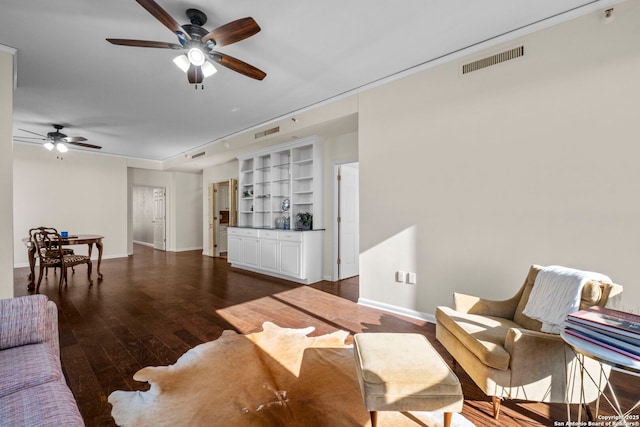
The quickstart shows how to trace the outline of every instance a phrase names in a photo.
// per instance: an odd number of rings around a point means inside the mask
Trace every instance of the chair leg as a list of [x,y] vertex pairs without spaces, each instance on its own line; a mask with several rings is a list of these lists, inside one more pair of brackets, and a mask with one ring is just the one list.
[[452,414],[451,412],[445,412],[444,415],[444,427],[449,427],[451,426]]
[[371,425],[372,427],[376,427],[377,425],[377,411],[370,411]]
[[89,262],[87,268],[88,276],[88,280],[90,285],[93,285],[93,282],[91,277],[92,267],[92,262]]
[[66,269],[61,267],[61,271],[60,275],[59,284],[58,288],[60,293],[62,289],[63,280],[64,280],[66,284]]
[[39,276],[36,287],[36,294],[39,290],[39,289],[43,276],[44,267],[40,267],[39,274]]
[[493,418],[497,420],[499,416],[500,409],[501,403],[501,398],[496,396],[492,396],[493,410]]

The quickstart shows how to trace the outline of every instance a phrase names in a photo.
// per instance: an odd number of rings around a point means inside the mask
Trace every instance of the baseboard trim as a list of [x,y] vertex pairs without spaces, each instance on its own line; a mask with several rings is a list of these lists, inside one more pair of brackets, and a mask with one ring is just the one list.
[[430,323],[435,323],[435,316],[431,314],[421,312],[405,308],[363,298],[358,298],[358,304],[361,305],[381,310],[417,319],[429,322]]

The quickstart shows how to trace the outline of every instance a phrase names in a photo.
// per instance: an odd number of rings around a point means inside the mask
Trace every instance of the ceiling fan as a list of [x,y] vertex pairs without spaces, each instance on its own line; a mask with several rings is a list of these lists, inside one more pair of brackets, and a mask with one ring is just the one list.
[[101,146],[85,143],[87,139],[83,137],[70,137],[61,132],[64,127],[63,125],[53,124],[53,128],[57,129],[53,132],[49,132],[45,135],[38,134],[38,133],[23,129],[18,129],[21,131],[39,136],[37,137],[30,137],[18,136],[14,138],[16,141],[27,140],[23,142],[34,142],[31,140],[38,140],[47,141],[42,145],[51,152],[54,148],[63,153],[68,151],[66,144],[79,146],[81,147],[93,149],[101,149]]
[[187,9],[186,14],[191,24],[180,25],[163,9],[153,0],[135,0],[164,25],[177,35],[179,44],[165,42],[110,38],[105,39],[114,45],[181,50],[187,51],[174,59],[174,63],[186,73],[190,84],[202,84],[203,79],[217,72],[212,62],[217,63],[241,74],[260,81],[266,77],[266,73],[255,67],[231,56],[214,50],[218,46],[225,46],[245,39],[255,34],[261,30],[255,20],[250,17],[242,18],[228,23],[213,30],[209,31],[202,27],[207,21],[206,14],[196,9]]

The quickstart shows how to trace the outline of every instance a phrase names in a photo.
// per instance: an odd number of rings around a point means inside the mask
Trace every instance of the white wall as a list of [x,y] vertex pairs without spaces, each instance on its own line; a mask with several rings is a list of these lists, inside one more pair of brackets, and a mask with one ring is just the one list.
[[203,193],[202,174],[183,173],[175,172],[173,176],[174,188],[177,190],[173,192],[175,196],[173,205],[176,209],[175,214],[176,221],[175,232],[176,251],[199,250],[203,248],[203,210],[202,197]]
[[154,191],[154,187],[140,186],[133,186],[132,197],[133,212],[132,225],[133,241],[137,243],[142,243],[150,245],[154,245]]
[[[127,175],[126,160],[109,156],[99,156],[72,150],[62,155],[47,151],[39,145],[23,144],[14,144],[13,170],[14,195],[13,199],[14,221],[13,245],[16,266],[29,266],[25,247],[21,239],[28,236],[29,228],[41,226],[49,226],[75,234],[99,234],[104,236],[104,249],[103,258],[110,258],[127,256],[127,202],[126,193]],[[86,253],[86,246],[77,248],[78,253]]]
[[13,176],[12,172],[13,152],[12,133],[13,111],[13,55],[0,50],[0,201],[0,233],[1,237],[0,242],[0,299],[13,297],[13,264],[14,254],[13,231],[13,211],[12,207],[13,191]]
[[[602,272],[624,286],[625,303],[637,313],[640,299],[637,264],[640,257],[640,189],[638,100],[640,96],[640,1],[616,4],[616,21],[604,25],[596,13],[531,35],[504,47],[525,46],[525,57],[461,77],[458,69],[462,64],[503,50],[497,49],[437,67],[363,93],[359,100],[359,123],[361,258],[360,295],[363,302],[420,315],[434,313],[437,305],[451,305],[454,290],[497,299],[512,296],[524,280],[530,264],[558,264]],[[399,270],[417,273],[417,285],[394,283],[394,272]]]

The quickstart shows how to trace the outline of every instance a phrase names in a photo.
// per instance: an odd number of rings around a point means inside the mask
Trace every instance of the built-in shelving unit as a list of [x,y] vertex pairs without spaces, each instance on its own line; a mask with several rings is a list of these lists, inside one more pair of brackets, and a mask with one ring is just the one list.
[[[323,228],[322,211],[322,141],[317,137],[311,137],[274,147],[239,159],[239,173],[238,200],[240,200],[238,225],[242,227],[269,228],[282,228],[283,218],[289,218],[289,228],[295,230],[297,214],[302,213],[309,213],[313,215],[313,228]],[[282,210],[284,199],[289,199],[289,210]]]

